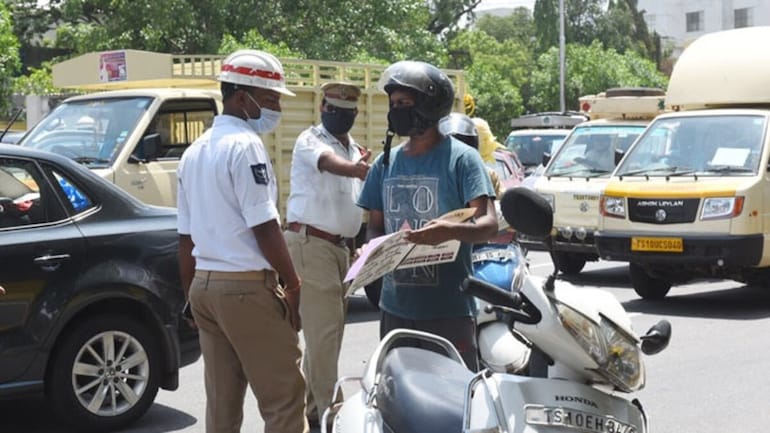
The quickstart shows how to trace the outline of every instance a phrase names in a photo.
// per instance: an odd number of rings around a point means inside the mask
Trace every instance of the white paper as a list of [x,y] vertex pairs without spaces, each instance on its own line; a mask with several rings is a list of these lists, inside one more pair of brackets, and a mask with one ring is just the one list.
[[743,166],[746,162],[750,153],[750,149],[744,148],[735,148],[719,147],[716,151],[710,163],[713,166]]
[[[363,287],[395,269],[416,267],[455,261],[461,242],[456,240],[451,240],[438,245],[417,245],[405,240],[406,231],[400,231],[375,238],[365,245],[358,259],[350,266],[344,281],[350,283],[347,292],[348,296],[356,290]],[[453,222],[461,222],[473,217],[476,208],[466,208],[449,212],[438,218]]]

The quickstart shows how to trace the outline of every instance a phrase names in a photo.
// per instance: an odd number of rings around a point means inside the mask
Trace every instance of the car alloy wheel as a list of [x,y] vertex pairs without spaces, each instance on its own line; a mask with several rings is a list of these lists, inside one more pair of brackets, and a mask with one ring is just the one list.
[[79,432],[104,432],[121,428],[142,416],[151,405],[158,391],[161,373],[161,340],[141,318],[114,313],[75,319],[72,327],[58,344],[49,367],[49,374],[46,383],[46,392],[55,414],[63,421],[71,425]]
[[141,343],[131,335],[118,331],[107,331],[96,335],[84,344],[76,356],[72,371],[72,386],[81,405],[93,414],[101,416],[114,416],[124,413],[135,405],[147,387],[150,371],[150,365],[148,355]]

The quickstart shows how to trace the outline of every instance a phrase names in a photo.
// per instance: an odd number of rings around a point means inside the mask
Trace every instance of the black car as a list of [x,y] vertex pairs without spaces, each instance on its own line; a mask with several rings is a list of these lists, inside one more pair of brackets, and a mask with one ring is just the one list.
[[177,256],[176,209],[145,205],[85,168],[67,158],[23,147],[0,144],[0,398],[15,398],[34,393],[44,393],[57,415],[77,431],[106,431],[118,428],[140,417],[151,405],[159,388],[172,390],[178,387],[178,368],[196,361],[200,355],[196,331],[181,317],[184,301],[179,275]]

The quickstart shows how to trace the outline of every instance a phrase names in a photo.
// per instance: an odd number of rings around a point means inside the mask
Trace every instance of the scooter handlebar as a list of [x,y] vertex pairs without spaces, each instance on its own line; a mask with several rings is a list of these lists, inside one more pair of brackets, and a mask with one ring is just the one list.
[[518,292],[509,292],[504,290],[497,286],[471,276],[469,276],[462,282],[460,290],[463,292],[481,299],[488,302],[493,305],[508,308],[512,319],[520,323],[529,324],[536,324],[540,322],[542,316],[538,308],[534,305],[522,294]]
[[489,283],[472,276],[468,276],[461,284],[461,291],[470,295],[474,296],[490,303],[490,304],[502,306],[517,310],[522,306],[523,300],[521,295],[517,292],[509,292]]

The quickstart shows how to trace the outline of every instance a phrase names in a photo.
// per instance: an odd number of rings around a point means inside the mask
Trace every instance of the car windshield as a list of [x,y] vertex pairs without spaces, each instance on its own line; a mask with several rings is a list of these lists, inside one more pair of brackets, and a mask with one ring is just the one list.
[[758,115],[712,115],[708,116],[688,116],[663,118],[654,122],[648,131],[630,151],[617,171],[619,176],[669,176],[681,173],[700,176],[747,175],[756,174],[759,168],[766,117]]
[[562,134],[546,134],[530,133],[518,135],[511,134],[506,140],[505,144],[508,149],[516,153],[523,165],[528,166],[536,165],[540,164],[544,153],[548,153],[553,154],[570,131],[565,130]]
[[605,175],[609,175],[615,167],[615,150],[626,151],[644,130],[645,124],[638,125],[605,125],[577,126],[567,138],[549,164],[544,176],[584,176],[588,177]]
[[147,97],[128,97],[126,98],[105,98],[67,102],[60,105],[31,130],[29,134],[22,140],[21,145],[57,153],[93,167],[108,166],[120,152],[124,144],[154,99]]

